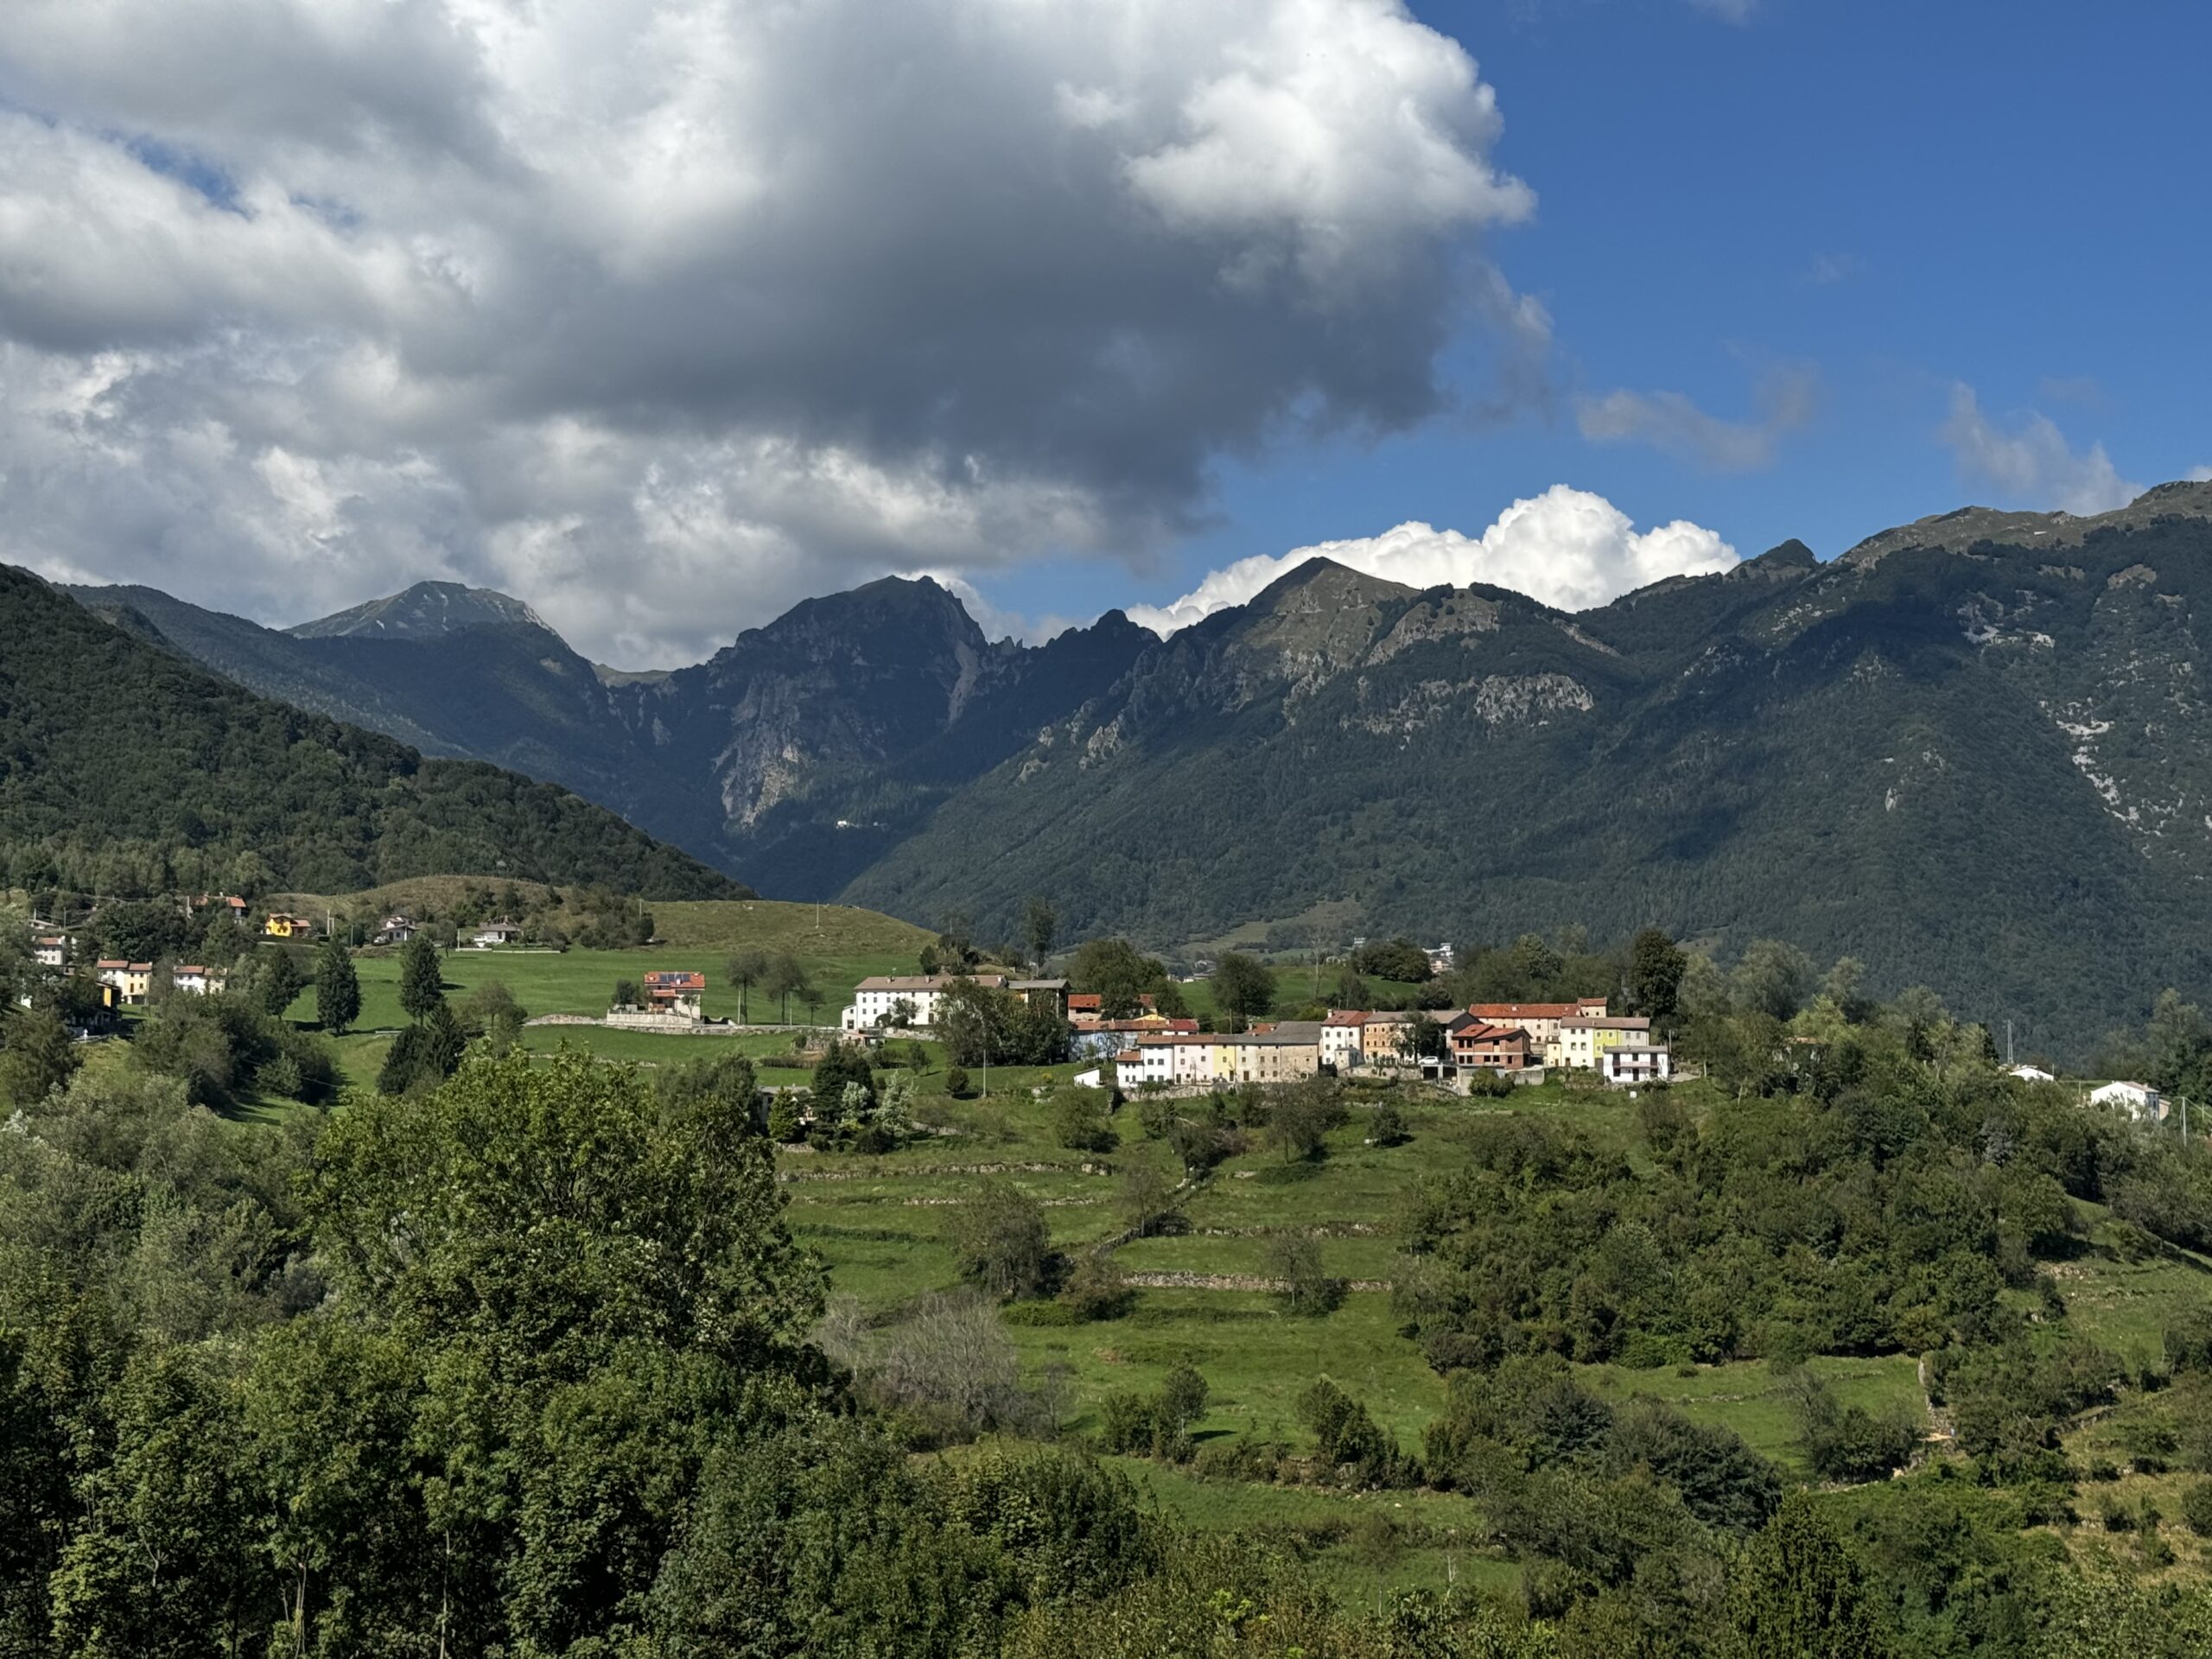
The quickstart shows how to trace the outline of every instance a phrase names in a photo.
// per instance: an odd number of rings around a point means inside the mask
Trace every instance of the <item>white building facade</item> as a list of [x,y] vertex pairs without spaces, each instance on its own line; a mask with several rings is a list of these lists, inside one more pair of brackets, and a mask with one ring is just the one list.
[[1604,1048],[1600,1053],[1600,1071],[1603,1080],[1611,1086],[1629,1086],[1671,1080],[1671,1052],[1665,1045],[1623,1044]]

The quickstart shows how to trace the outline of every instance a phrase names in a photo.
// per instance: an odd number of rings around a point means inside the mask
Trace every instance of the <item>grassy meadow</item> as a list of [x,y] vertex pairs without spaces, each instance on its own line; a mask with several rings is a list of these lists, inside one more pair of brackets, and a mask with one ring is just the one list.
[[[1071,1255],[1106,1245],[1135,1287],[1125,1313],[1106,1320],[1071,1323],[1058,1304],[1014,1305],[1003,1316],[1027,1377],[1061,1395],[1065,1431],[1079,1438],[1096,1432],[1108,1395],[1155,1389],[1174,1365],[1193,1364],[1209,1382],[1209,1408],[1193,1432],[1201,1447],[1247,1440],[1306,1449],[1295,1402],[1321,1376],[1354,1394],[1408,1452],[1444,1407],[1446,1386],[1401,1330],[1389,1286],[1401,1274],[1400,1221],[1414,1184],[1460,1166],[1471,1123],[1484,1114],[1520,1111],[1568,1122],[1639,1165],[1649,1159],[1632,1102],[1619,1094],[1555,1080],[1494,1102],[1412,1095],[1396,1099],[1411,1139],[1390,1148],[1365,1142],[1377,1092],[1355,1086],[1351,1122],[1330,1135],[1325,1158],[1294,1165],[1265,1147],[1232,1157],[1182,1194],[1173,1230],[1130,1239],[1122,1179],[1131,1164],[1149,1160],[1173,1179],[1180,1170],[1165,1143],[1144,1137],[1134,1107],[1116,1118],[1119,1144],[1107,1152],[1069,1150],[1057,1141],[1055,1109],[1080,1067],[993,1068],[989,1098],[951,1099],[941,1048],[925,1043],[918,1117],[930,1132],[880,1157],[787,1147],[778,1157],[793,1233],[825,1261],[833,1291],[873,1323],[892,1322],[920,1298],[957,1283],[944,1230],[949,1212],[989,1179],[1007,1180],[1043,1205],[1055,1246]],[[923,931],[866,912],[754,901],[656,906],[658,944],[629,950],[455,950],[444,959],[451,995],[498,979],[532,1014],[603,1012],[614,982],[656,967],[703,970],[709,1014],[735,1019],[741,1011],[723,963],[741,945],[792,951],[825,994],[817,1008],[792,1007],[793,1020],[832,1022],[861,976],[912,969]],[[1482,1518],[1465,1497],[1428,1491],[1356,1493],[1287,1483],[1211,1478],[1151,1460],[1115,1459],[1163,1510],[1200,1527],[1282,1535],[1345,1588],[1510,1582],[1518,1568],[1478,1547]],[[2139,1365],[2153,1363],[2172,1316],[2212,1293],[2212,1263],[2168,1247],[2149,1249],[2094,1205],[2080,1205],[2086,1240],[2078,1258],[2056,1268],[2075,1331]],[[1608,1400],[1656,1397],[1696,1421],[1726,1427],[1795,1477],[1809,1478],[1787,1376],[1763,1362],[1636,1370],[1613,1364],[1581,1367],[1585,1384]],[[556,1025],[527,1028],[524,1045],[544,1053],[570,1046],[611,1062],[654,1068],[734,1051],[751,1056],[768,1084],[802,1082],[805,1074],[777,1065],[793,1052],[790,1033],[683,1038]],[[2129,1463],[2150,1399],[2080,1424],[2069,1446],[2084,1463],[2107,1456],[2122,1470],[2095,1497],[2174,1511],[2173,1477]],[[1840,1402],[1936,1426],[1911,1355],[1811,1360]],[[371,1082],[398,1024],[396,953],[361,955],[365,1027],[338,1042],[349,1077]],[[1318,1235],[1325,1271],[1351,1286],[1332,1312],[1297,1315],[1270,1288],[1270,1244],[1288,1231]],[[1705,1084],[1678,1084],[1675,1097],[1700,1114],[1720,1107]],[[1287,969],[1278,977],[1287,1005],[1311,985]],[[750,1016],[765,1022],[780,1013],[755,994]],[[1184,988],[1197,1011],[1208,1007],[1201,985]],[[292,1011],[311,1020],[311,995]]]

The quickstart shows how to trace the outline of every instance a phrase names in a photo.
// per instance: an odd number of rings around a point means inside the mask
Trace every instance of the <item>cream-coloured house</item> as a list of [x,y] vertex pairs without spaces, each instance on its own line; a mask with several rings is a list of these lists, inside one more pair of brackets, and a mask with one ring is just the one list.
[[1559,1020],[1557,1043],[1560,1058],[1557,1063],[1574,1069],[1598,1070],[1605,1051],[1624,1044],[1641,1046],[1649,1046],[1649,1018],[1575,1015]]

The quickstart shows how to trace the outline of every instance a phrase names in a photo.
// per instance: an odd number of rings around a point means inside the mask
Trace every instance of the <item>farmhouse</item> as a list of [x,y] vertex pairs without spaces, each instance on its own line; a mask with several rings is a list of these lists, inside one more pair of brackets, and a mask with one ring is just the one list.
[[122,1002],[132,1006],[143,1005],[149,998],[153,973],[152,963],[131,963],[120,959],[100,959],[96,965],[96,976],[99,982],[112,988]]
[[65,966],[67,955],[67,940],[64,935],[38,936],[33,939],[32,954],[35,961],[45,967],[60,969]]
[[682,970],[656,970],[643,975],[642,990],[647,1009],[658,1013],[683,1014],[695,1020],[702,1018],[702,1001],[706,980],[702,972]]
[[965,977],[979,987],[1015,994],[1032,1005],[1046,1004],[1065,1015],[1071,1012],[1066,979],[1017,979],[1001,975],[959,976],[938,974],[917,976],[878,976],[864,979],[855,986],[853,1002],[842,1012],[842,1023],[846,1031],[871,1030],[894,1024],[931,1028],[937,1023],[940,1000],[948,988]]
[[1671,1079],[1671,1052],[1665,1045],[1623,1043],[1603,1048],[1600,1057],[1600,1070],[1603,1081],[1611,1086],[1632,1086]]
[[511,921],[501,919],[486,924],[475,930],[472,937],[472,942],[477,948],[488,948],[519,944],[523,937],[523,928]]
[[405,913],[396,912],[385,918],[372,937],[372,943],[381,945],[396,945],[407,944],[420,931],[416,923]]
[[176,992],[190,995],[220,995],[225,988],[226,977],[220,970],[212,970],[202,965],[176,965],[171,971],[171,986]]
[[2113,1081],[2091,1091],[2088,1098],[2092,1103],[2118,1106],[2126,1110],[2139,1121],[2160,1121],[2166,1114],[2161,1093],[2157,1090],[2138,1082]]

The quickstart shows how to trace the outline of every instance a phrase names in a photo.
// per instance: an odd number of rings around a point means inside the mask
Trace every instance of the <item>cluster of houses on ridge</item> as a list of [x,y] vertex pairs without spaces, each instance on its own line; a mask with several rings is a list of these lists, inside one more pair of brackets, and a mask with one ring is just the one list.
[[[1331,1010],[1325,1020],[1259,1023],[1242,1033],[1203,1033],[1197,1020],[1163,1014],[1147,995],[1134,1015],[1108,1020],[1096,994],[1071,993],[1066,980],[985,975],[973,982],[1036,1001],[1048,998],[1071,1023],[1075,1056],[1099,1062],[1077,1078],[1101,1087],[1110,1082],[1123,1091],[1291,1081],[1324,1072],[1412,1072],[1449,1084],[1478,1070],[1535,1082],[1554,1067],[1597,1072],[1606,1084],[1628,1086],[1670,1080],[1674,1064],[1669,1046],[1653,1040],[1648,1018],[1611,1015],[1603,997],[1567,1002],[1480,1004],[1437,1014],[1396,1011]],[[933,1029],[954,975],[874,976],[860,982],[842,1020],[847,1033],[870,1033],[890,1028]],[[1414,1034],[1421,1020],[1431,1021],[1439,1033],[1426,1053],[1417,1053]]]
[[[1399,1011],[1332,1010],[1320,1021],[1280,1021],[1242,1033],[1201,1033],[1195,1021],[1149,1019],[1098,1023],[1119,1027],[1112,1055],[1115,1084],[1127,1093],[1141,1088],[1205,1087],[1224,1083],[1287,1081],[1319,1073],[1414,1074],[1451,1084],[1481,1071],[1533,1083],[1555,1067],[1595,1072],[1609,1085],[1632,1086],[1672,1078],[1672,1051],[1652,1039],[1648,1018],[1611,1015],[1604,998],[1563,1003],[1483,1004],[1439,1014]],[[1415,1033],[1424,1020],[1435,1030],[1426,1053]],[[1077,1044],[1084,1042],[1084,1027],[1073,1013]]]

